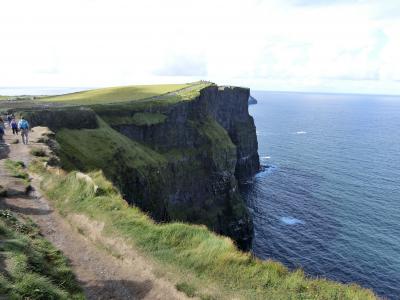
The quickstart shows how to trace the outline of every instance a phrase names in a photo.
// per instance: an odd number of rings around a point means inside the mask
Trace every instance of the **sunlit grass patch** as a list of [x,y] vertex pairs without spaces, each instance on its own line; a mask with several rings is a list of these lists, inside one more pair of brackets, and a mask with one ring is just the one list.
[[96,89],[62,95],[46,97],[41,98],[41,101],[52,102],[68,102],[72,104],[103,104],[121,102],[131,101],[148,98],[171,92],[190,86],[190,84],[164,84],[162,85],[141,85],[129,86],[115,87]]

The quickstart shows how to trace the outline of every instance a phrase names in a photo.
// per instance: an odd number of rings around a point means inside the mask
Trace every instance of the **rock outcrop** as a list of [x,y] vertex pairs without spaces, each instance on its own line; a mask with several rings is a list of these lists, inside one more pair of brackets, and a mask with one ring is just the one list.
[[[69,130],[56,133],[60,127],[58,120],[48,120],[49,112],[40,118],[32,115],[31,120],[41,125],[49,124],[61,146],[61,159],[65,166],[82,170],[101,169],[119,188],[127,201],[135,204],[147,212],[157,221],[166,221],[177,220],[205,225],[218,233],[229,236],[235,240],[240,248],[249,249],[253,232],[251,219],[239,191],[240,184],[245,182],[259,170],[258,147],[254,122],[248,111],[249,88],[210,86],[201,90],[200,95],[191,100],[187,100],[167,104],[150,102],[145,105],[103,105],[91,107],[95,114],[101,118],[103,127],[96,129],[92,114],[85,110],[73,109],[77,114],[84,115],[91,120],[84,124],[88,130],[84,140],[67,137],[79,132],[72,126],[74,118],[67,112],[54,114],[69,121],[64,125]],[[85,139],[97,139],[105,132],[109,135],[104,137],[104,150],[109,153],[102,161],[88,158],[85,153],[96,155],[102,148],[98,141],[89,142]],[[122,138],[111,142],[112,132],[128,137],[142,152],[126,154],[131,150],[121,144]],[[100,147],[92,150],[86,149],[95,145]],[[82,148],[83,141],[86,148]]]
[[248,104],[251,105],[257,104],[258,102],[254,97],[250,95],[248,99]]

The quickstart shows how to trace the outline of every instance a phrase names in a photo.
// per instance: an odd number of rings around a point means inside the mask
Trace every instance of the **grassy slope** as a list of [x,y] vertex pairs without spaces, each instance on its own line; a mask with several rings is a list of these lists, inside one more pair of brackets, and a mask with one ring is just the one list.
[[107,117],[103,117],[107,122],[109,125],[113,125],[132,124],[139,126],[146,126],[159,124],[164,122],[167,118],[167,116],[161,113],[136,112],[138,113],[135,113],[131,116],[118,116],[116,117],[112,116]]
[[[134,141],[112,129],[105,122],[100,119],[98,129],[70,130],[64,129],[56,133],[56,139],[61,146],[61,150],[59,154],[64,168],[70,170],[75,170],[77,169],[87,171],[102,169],[105,173],[115,184],[120,190],[131,193],[123,188],[129,184],[134,184],[132,177],[140,180],[152,182],[152,185],[146,185],[150,192],[158,190],[158,182],[164,179],[158,175],[164,173],[160,171],[166,166],[167,162],[163,156],[142,144]],[[148,202],[148,209],[154,212],[161,208],[157,202]],[[142,199],[142,195],[136,195],[138,202]],[[127,197],[133,197],[129,193]]]
[[[156,152],[145,146],[130,139],[114,130],[99,118],[99,128],[95,129],[72,130],[68,129],[63,129],[56,133],[57,140],[61,145],[61,160],[66,163],[66,169],[75,169],[78,165],[80,169],[87,171],[102,168],[112,168],[112,163],[111,158],[118,154],[125,161],[127,165],[131,165],[144,171],[148,167],[152,167],[156,168],[165,163],[165,159]],[[68,156],[68,153],[73,154],[73,158]]]
[[67,259],[46,240],[42,238],[36,225],[29,220],[19,220],[10,211],[0,210],[0,237],[1,241],[0,248],[0,299],[2,295],[9,299],[85,299],[67,262]]
[[63,102],[81,104],[85,104],[85,105],[106,103],[115,102],[123,102],[147,98],[171,92],[190,86],[190,84],[166,84],[164,85],[141,85],[120,87],[116,87],[97,89],[56,96],[45,97],[41,99],[41,101],[52,102]]
[[[363,289],[356,285],[345,285],[322,279],[308,279],[301,270],[291,272],[279,263],[271,261],[261,261],[252,257],[249,253],[243,253],[238,251],[230,239],[213,234],[203,226],[188,225],[180,223],[156,224],[150,218],[135,207],[129,207],[116,190],[104,177],[100,172],[89,173],[99,188],[95,192],[92,186],[85,181],[77,179],[74,172],[68,174],[61,172],[52,172],[44,168],[42,163],[38,162],[30,169],[42,176],[42,189],[63,214],[75,213],[84,214],[91,218],[105,223],[106,233],[110,235],[122,237],[128,242],[167,267],[172,268],[178,273],[186,274],[184,281],[177,284],[177,288],[204,299],[231,298],[233,294],[238,299],[357,299],[361,300],[377,299],[371,291]],[[216,289],[209,288],[216,285]]]

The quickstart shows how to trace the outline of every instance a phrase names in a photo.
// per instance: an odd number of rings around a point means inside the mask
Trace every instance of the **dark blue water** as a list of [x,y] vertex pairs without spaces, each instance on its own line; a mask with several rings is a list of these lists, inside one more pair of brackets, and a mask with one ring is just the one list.
[[400,299],[400,98],[376,96],[254,92],[259,104],[250,106],[250,113],[255,117],[261,162],[270,168],[259,174],[247,188],[246,197],[254,219],[255,226],[254,253],[261,258],[271,258],[280,261],[290,268],[302,267],[309,275],[322,276],[342,282],[355,282],[365,287],[372,288],[376,293],[389,299]]

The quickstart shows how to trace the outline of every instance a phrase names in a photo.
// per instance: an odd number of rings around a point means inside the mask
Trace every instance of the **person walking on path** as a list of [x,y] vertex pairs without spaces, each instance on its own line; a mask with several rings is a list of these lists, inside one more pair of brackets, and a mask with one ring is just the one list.
[[21,118],[21,119],[18,123],[18,128],[21,132],[21,135],[23,144],[28,144],[28,140],[29,124],[27,120],[26,121],[22,115]]
[[10,126],[12,130],[13,135],[18,135],[18,125],[16,120],[14,119],[16,118],[12,118],[11,123],[10,121]]
[[0,126],[0,141],[3,141],[3,137],[5,133],[4,129]]
[[0,126],[4,131],[5,129],[5,125],[4,121],[2,117],[0,117]]

